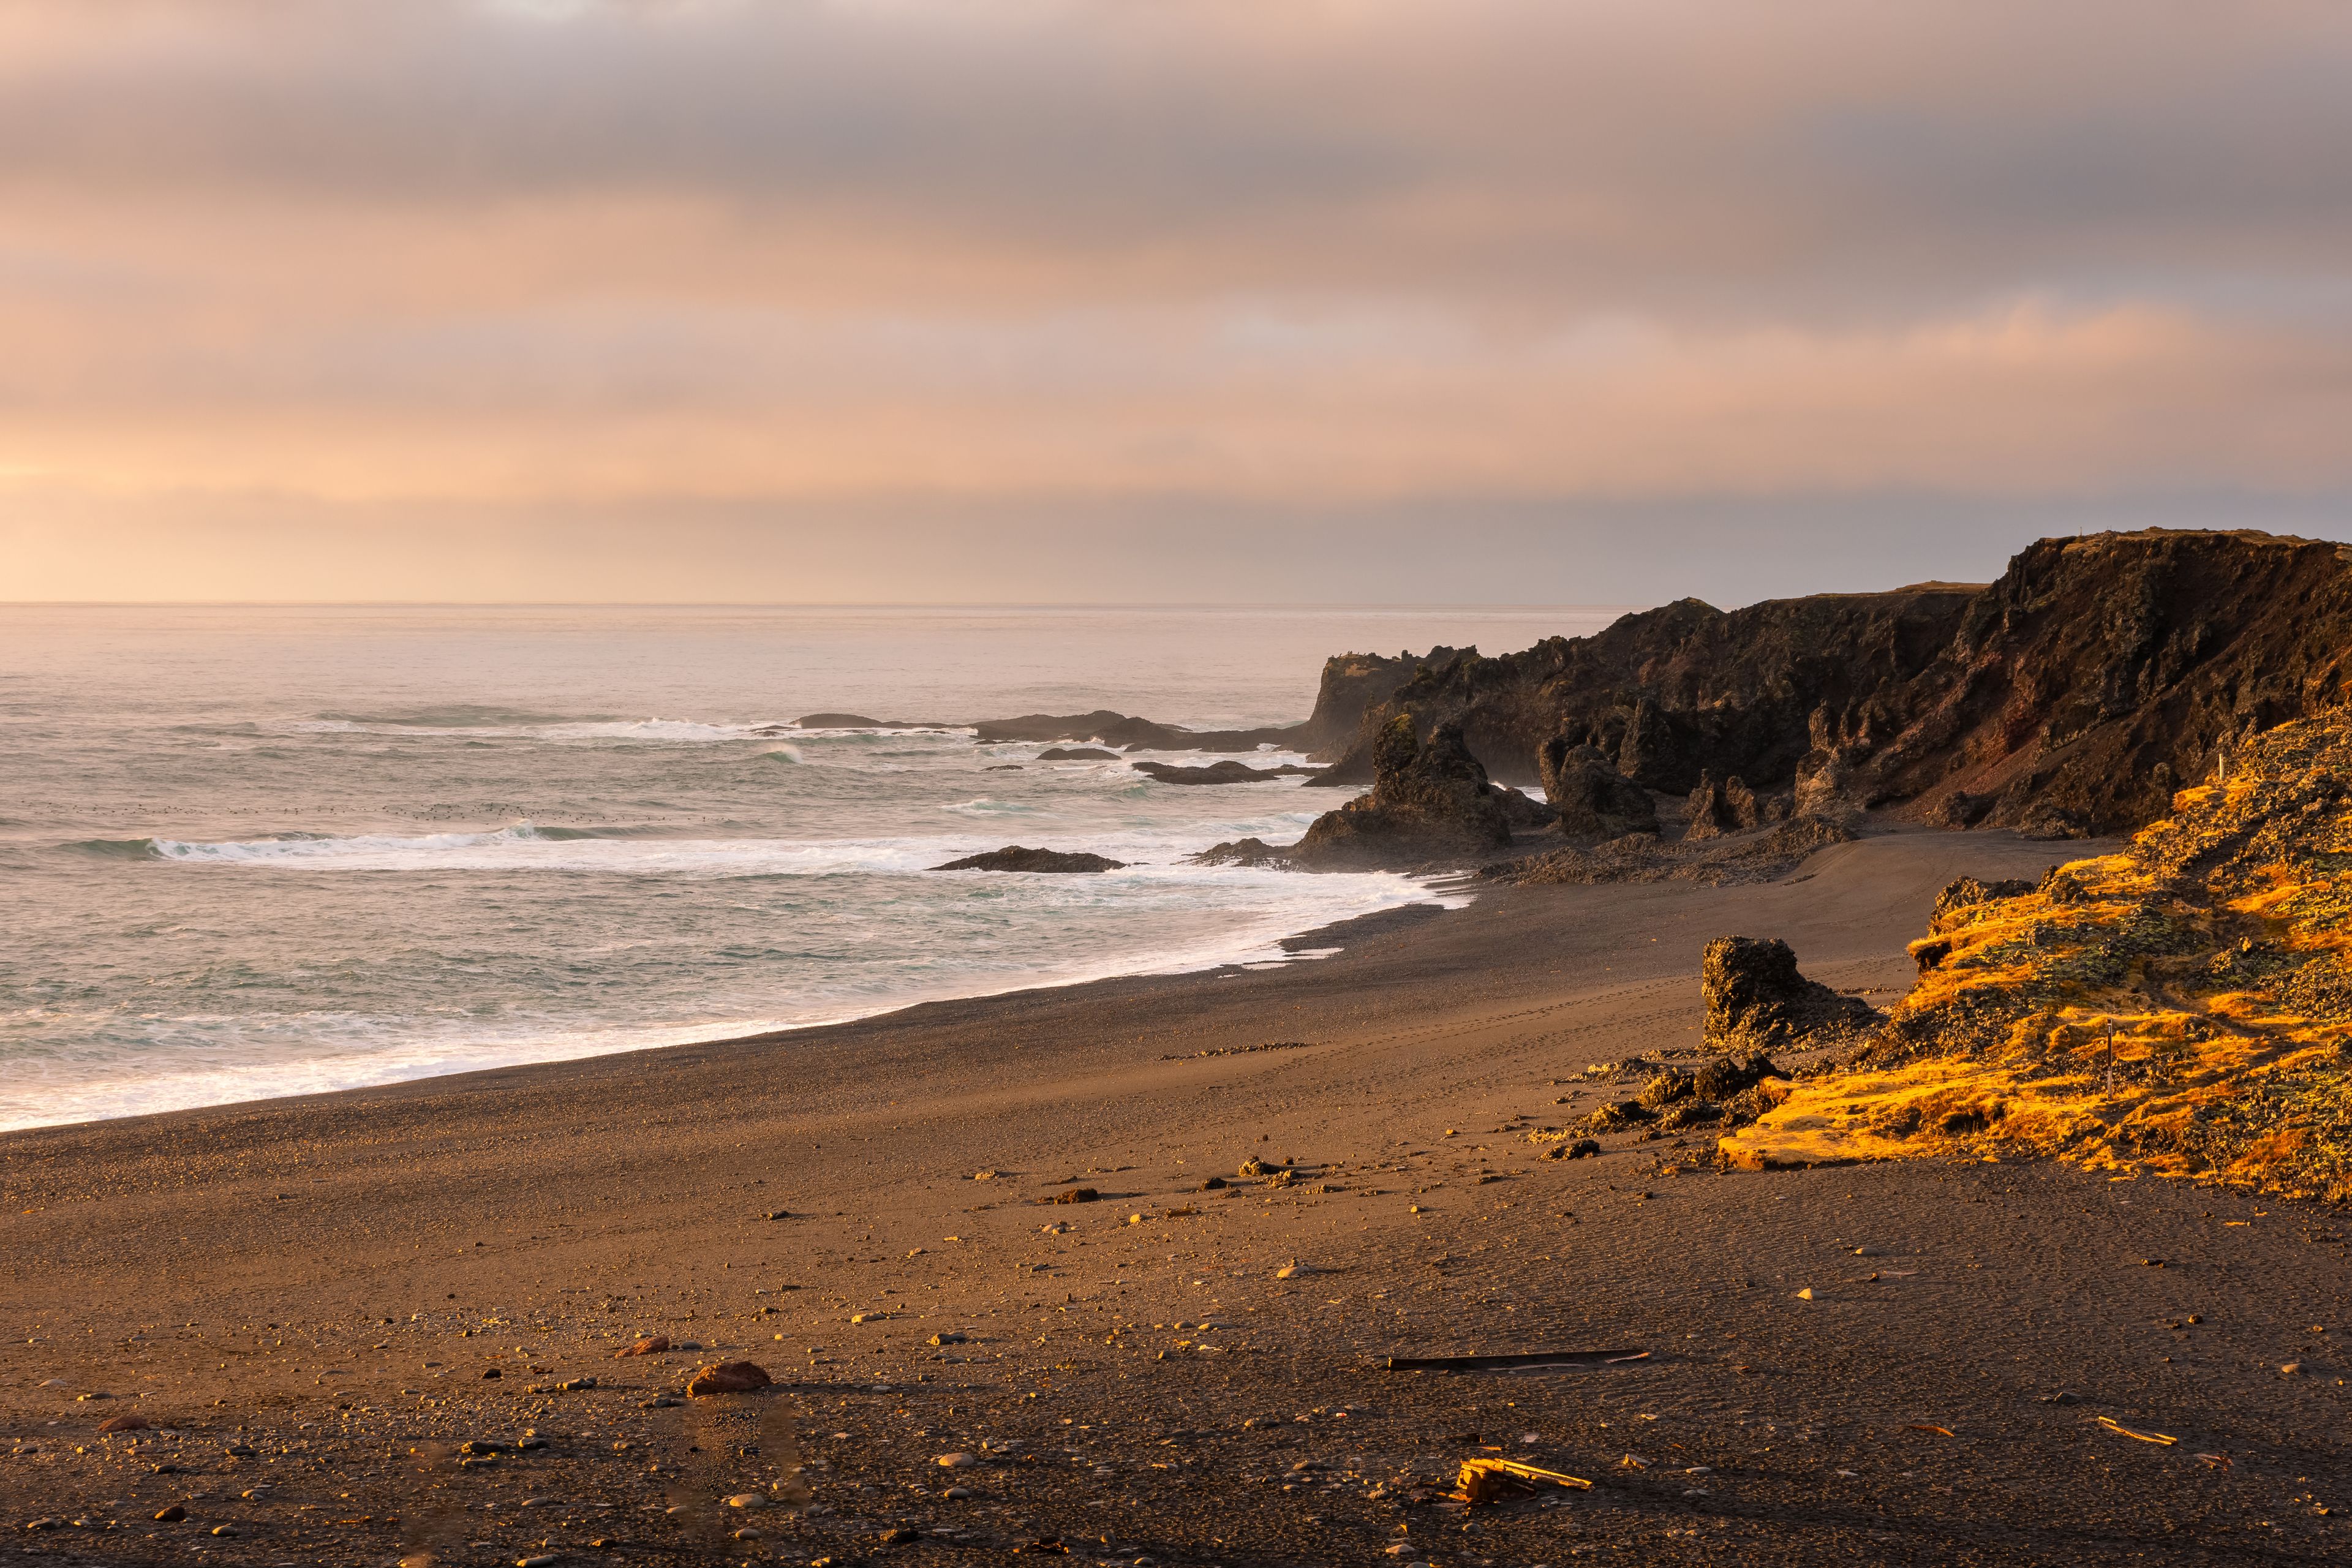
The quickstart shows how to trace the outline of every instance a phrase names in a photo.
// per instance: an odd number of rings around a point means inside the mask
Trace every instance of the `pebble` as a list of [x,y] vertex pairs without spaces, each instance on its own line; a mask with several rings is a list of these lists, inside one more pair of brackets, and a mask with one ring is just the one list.
[[768,1500],[764,1494],[754,1492],[745,1492],[729,1496],[724,1500],[727,1506],[737,1509],[756,1509],[767,1506]]
[[614,1352],[613,1360],[662,1353],[671,1349],[671,1343],[667,1336],[655,1335],[640,1339],[631,1345]]
[[944,1490],[941,1496],[948,1500],[968,1500],[975,1495],[971,1489],[961,1487],[952,1487]]
[[697,1370],[686,1384],[685,1392],[690,1398],[717,1394],[745,1393],[771,1386],[774,1380],[764,1368],[750,1362],[732,1362],[710,1364]]
[[135,1414],[128,1414],[107,1419],[96,1429],[101,1434],[151,1429],[151,1424],[143,1417]]
[[186,1511],[184,1506],[176,1503],[168,1506],[158,1511],[152,1516],[155,1521],[164,1522],[177,1522],[186,1519]]
[[930,1337],[928,1342],[935,1346],[940,1346],[968,1342],[969,1336],[961,1331],[946,1331]]
[[971,1454],[959,1452],[938,1456],[935,1461],[940,1468],[972,1468],[978,1464],[976,1458]]
[[2279,1371],[2282,1376],[2293,1377],[2300,1374],[2302,1371],[2299,1362],[2290,1362],[2280,1366]]
[[575,1392],[593,1389],[598,1386],[597,1379],[592,1375],[559,1383],[555,1386],[559,1392]]

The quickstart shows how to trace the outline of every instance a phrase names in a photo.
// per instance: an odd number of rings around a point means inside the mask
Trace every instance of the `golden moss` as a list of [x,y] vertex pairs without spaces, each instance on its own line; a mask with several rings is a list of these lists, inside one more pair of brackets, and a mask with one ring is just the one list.
[[2179,792],[2172,816],[2145,828],[2124,853],[2065,864],[2027,893],[1955,884],[1927,938],[1911,945],[1923,973],[1882,1034],[1843,1071],[1797,1084],[1780,1104],[1720,1143],[1727,1162],[1752,1168],[1873,1158],[2061,1156],[2090,1166],[2244,1184],[2284,1194],[2352,1201],[2352,716],[2340,711],[2280,727],[2244,747],[2232,778]]

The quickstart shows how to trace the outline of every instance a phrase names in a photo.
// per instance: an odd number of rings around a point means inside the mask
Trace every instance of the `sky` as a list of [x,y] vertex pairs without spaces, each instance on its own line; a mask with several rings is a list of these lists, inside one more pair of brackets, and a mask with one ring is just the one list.
[[1985,578],[2035,536],[2112,527],[2232,525],[2352,539],[2352,6],[2171,0],[212,0],[0,1],[0,600],[1646,603]]

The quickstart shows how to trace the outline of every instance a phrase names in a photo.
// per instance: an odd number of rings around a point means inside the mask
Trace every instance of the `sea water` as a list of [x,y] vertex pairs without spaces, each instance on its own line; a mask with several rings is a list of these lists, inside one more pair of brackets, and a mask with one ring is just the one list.
[[[1039,762],[1040,744],[979,744],[965,725],[981,719],[1110,708],[1192,728],[1289,723],[1307,715],[1327,654],[1476,645],[1492,653],[1598,628],[1616,612],[1586,608],[917,609],[0,606],[0,1127],[39,1125],[320,1090],[835,1021],[922,1001],[1121,974],[1285,961],[1282,937],[1432,896],[1402,875],[1313,875],[1191,863],[1198,849],[1246,835],[1283,843],[1346,796],[1286,779],[1230,786],[1166,785],[1117,761]],[[1101,876],[938,873],[941,861],[1012,844],[1097,852],[1131,864]],[[915,722],[882,731],[792,727],[797,716],[830,710]]]

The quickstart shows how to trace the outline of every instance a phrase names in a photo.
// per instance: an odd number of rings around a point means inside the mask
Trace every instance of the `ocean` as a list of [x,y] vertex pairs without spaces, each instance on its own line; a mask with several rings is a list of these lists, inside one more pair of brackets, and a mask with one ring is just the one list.
[[[1285,842],[1346,795],[1285,781],[1207,787],[1156,784],[1118,762],[1039,763],[1040,744],[980,745],[956,724],[1026,713],[1117,710],[1195,729],[1288,723],[1307,717],[1327,655],[1475,644],[1492,653],[1596,629],[1618,612],[1588,607],[1020,608],[140,607],[0,605],[0,1127],[43,1125],[352,1087],[840,1020],[919,1002],[1121,974],[1292,961],[1280,938],[1431,896],[1401,875],[1310,875],[1188,864],[1195,850],[1244,835]],[[947,858],[1011,844],[1095,851],[1133,865],[1098,877],[929,872]],[[880,732],[789,729],[796,716],[829,710],[936,723]]]

